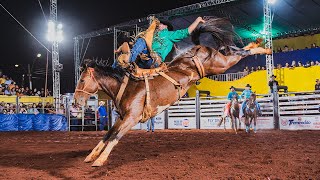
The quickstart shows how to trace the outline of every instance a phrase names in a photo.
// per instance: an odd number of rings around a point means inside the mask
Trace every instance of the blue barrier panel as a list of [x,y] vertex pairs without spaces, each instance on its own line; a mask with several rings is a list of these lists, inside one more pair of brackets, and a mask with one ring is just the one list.
[[18,122],[19,126],[18,129],[20,131],[32,131],[33,129],[33,120],[35,117],[35,115],[31,114],[17,114]]
[[0,131],[18,131],[18,117],[14,114],[10,115],[6,115],[0,114]]
[[16,114],[10,115],[0,114],[0,131],[66,131],[68,126],[67,123],[67,119],[66,117],[62,115],[48,114],[36,114],[38,115],[30,114]]
[[61,115],[51,115],[50,118],[50,131],[66,131],[68,126],[67,123],[67,118],[65,116]]
[[48,117],[50,116],[47,114],[37,114],[33,120],[33,130],[38,131],[49,131],[50,129],[50,121]]

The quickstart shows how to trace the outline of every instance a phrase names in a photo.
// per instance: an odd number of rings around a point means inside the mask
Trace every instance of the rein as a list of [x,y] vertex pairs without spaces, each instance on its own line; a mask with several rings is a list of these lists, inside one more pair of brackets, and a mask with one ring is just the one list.
[[[98,88],[94,93],[91,93],[85,90],[87,88],[88,84],[86,84],[83,89],[80,89],[76,88],[75,92],[82,92],[89,95],[93,95],[97,93],[98,92]],[[89,71],[89,75],[87,76],[90,76],[91,80],[92,78],[93,80],[99,87],[99,84],[93,75],[92,71],[91,70],[87,70]]]

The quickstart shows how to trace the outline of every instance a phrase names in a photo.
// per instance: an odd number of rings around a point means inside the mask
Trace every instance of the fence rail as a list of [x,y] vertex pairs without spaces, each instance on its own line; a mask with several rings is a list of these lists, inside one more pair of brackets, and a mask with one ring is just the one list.
[[222,74],[210,76],[208,76],[208,78],[216,81],[232,81],[237,80],[246,76],[247,75],[249,74],[246,72],[237,72],[239,73],[234,73]]

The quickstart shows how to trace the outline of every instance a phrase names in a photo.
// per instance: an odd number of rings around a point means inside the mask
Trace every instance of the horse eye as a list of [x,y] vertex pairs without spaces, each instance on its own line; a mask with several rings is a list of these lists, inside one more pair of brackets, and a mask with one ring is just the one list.
[[84,83],[84,80],[82,79],[79,81],[82,83]]

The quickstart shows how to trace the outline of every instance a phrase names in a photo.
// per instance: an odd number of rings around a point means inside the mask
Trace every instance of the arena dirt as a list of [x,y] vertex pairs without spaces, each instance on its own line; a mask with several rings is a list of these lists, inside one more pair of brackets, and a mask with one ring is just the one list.
[[206,130],[202,131],[196,130],[166,130],[153,133],[142,131],[132,131],[124,137],[112,152],[106,165],[98,168],[92,168],[90,164],[82,163],[86,156],[98,142],[103,134],[99,132],[16,132],[0,133],[0,179],[131,179],[232,179],[320,179],[320,131],[261,131],[256,134],[246,134],[242,132],[237,135],[229,133]]

